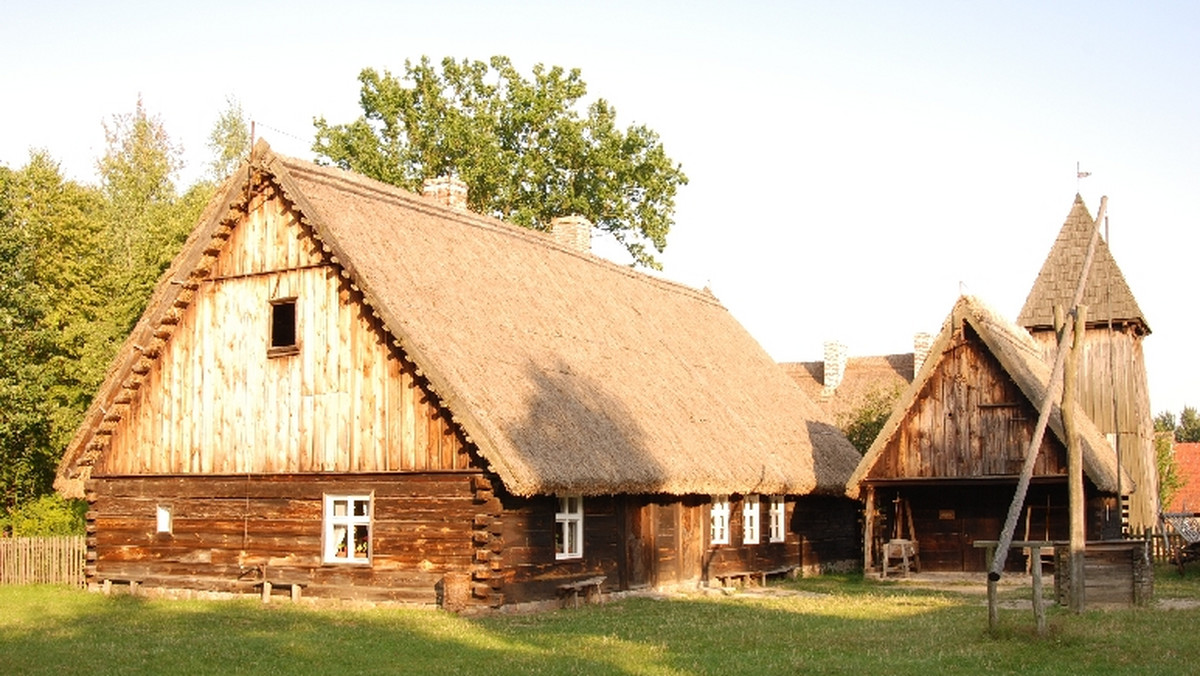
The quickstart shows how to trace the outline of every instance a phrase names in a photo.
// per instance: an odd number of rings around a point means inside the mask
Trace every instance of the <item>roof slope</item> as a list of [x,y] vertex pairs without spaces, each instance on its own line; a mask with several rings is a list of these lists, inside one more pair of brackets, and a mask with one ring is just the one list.
[[901,392],[912,380],[914,361],[913,352],[879,356],[851,357],[847,358],[841,382],[831,396],[824,393],[825,365],[823,361],[779,363],[782,369],[826,415],[832,422],[839,423],[850,417],[873,396],[890,397],[896,392]]
[[1177,465],[1178,476],[1183,480],[1183,484],[1172,498],[1171,503],[1164,511],[1177,513],[1186,512],[1200,512],[1200,442],[1175,442],[1174,447],[1174,455]]
[[[1071,210],[1036,279],[1016,322],[1026,328],[1053,329],[1053,309],[1057,304],[1067,308],[1071,305],[1095,224],[1081,196],[1077,194]],[[1148,324],[1104,239],[1099,238],[1082,301],[1088,308],[1088,322],[1095,324],[1111,321],[1118,323],[1139,323],[1149,333]]]
[[[256,148],[251,169],[277,184],[403,350],[424,373],[431,387],[510,492],[521,495],[548,493],[842,493],[859,455],[713,296],[557,245],[548,236],[478,215],[446,208],[397,188],[357,175],[277,155],[263,144]],[[222,216],[246,198],[230,187],[159,285],[184,277],[208,243]],[[153,330],[173,301],[156,297],[135,333]],[[93,415],[64,458],[64,468],[81,455]],[[120,361],[137,362],[140,352],[126,346],[112,373],[129,371]],[[119,388],[107,381],[93,408],[114,395]]]
[[[1042,358],[1042,348],[1026,331],[1007,320],[980,300],[970,296],[961,296],[931,347],[930,352],[919,374],[901,397],[888,420],[854,472],[848,485],[848,495],[857,496],[860,483],[879,460],[909,411],[917,402],[918,395],[951,345],[954,327],[964,321],[975,330],[987,348],[1035,408],[1039,407],[1050,384],[1051,368]],[[1083,447],[1084,472],[1100,490],[1116,493],[1118,486],[1118,467],[1114,450],[1081,408],[1076,404],[1076,420]],[[1066,445],[1059,404],[1055,401],[1049,420],[1049,432]],[[1122,475],[1122,492],[1131,492],[1133,485],[1126,475]]]

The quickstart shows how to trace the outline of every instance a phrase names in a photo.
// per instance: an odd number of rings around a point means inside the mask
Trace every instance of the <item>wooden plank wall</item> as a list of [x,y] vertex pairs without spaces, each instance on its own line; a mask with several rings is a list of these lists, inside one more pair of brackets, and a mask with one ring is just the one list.
[[[1150,404],[1142,340],[1134,326],[1117,324],[1111,332],[1106,326],[1090,326],[1085,333],[1077,398],[1081,406],[1100,431],[1106,435],[1117,434],[1122,464],[1137,488],[1130,500],[1130,524],[1135,528],[1151,527],[1157,523],[1157,467],[1153,444],[1153,414]],[[1045,354],[1052,356],[1055,345],[1053,332],[1044,331],[1033,334],[1042,343]],[[1114,391],[1117,395],[1114,413]]]
[[[487,578],[490,541],[476,534],[496,516],[477,488],[487,480],[473,472],[431,472],[406,474],[113,477],[89,481],[89,543],[93,559],[88,574],[94,584],[105,580],[136,581],[144,586],[251,593],[264,565],[273,579],[303,582],[305,596],[383,600],[431,604],[438,602],[444,576],[457,573],[470,580]],[[370,566],[322,563],[323,494],[374,494],[372,532],[373,557]],[[156,533],[156,510],[161,504],[170,508],[174,525],[171,534]]]
[[[1019,472],[1037,420],[1037,411],[969,327],[965,325],[918,396],[918,400],[870,473],[870,478],[962,478],[1015,475]],[[1051,434],[1044,438],[1034,472],[1035,476],[1066,474],[1065,452]]]
[[[308,233],[278,194],[257,199],[219,255],[212,274],[199,290],[114,432],[109,450],[102,456],[93,475],[271,473],[466,469],[471,461],[459,432],[429,395],[411,362],[387,343],[387,335]],[[272,299],[296,297],[299,353],[267,357]]]

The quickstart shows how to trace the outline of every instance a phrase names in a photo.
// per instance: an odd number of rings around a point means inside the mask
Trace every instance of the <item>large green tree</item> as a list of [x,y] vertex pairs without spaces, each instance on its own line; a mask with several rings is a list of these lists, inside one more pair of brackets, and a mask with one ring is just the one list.
[[331,124],[317,117],[314,151],[333,164],[412,190],[419,190],[424,179],[454,174],[468,184],[470,208],[530,228],[545,230],[554,217],[577,214],[587,217],[597,228],[610,233],[627,249],[636,265],[659,268],[653,252],[662,252],[673,221],[676,189],[688,181],[679,164],[668,158],[656,132],[642,124],[618,128],[615,108],[602,98],[579,110],[587,89],[579,70],[535,65],[530,79],[523,77],[506,57],[493,57],[489,62],[443,59],[440,71],[426,56],[415,63],[407,60],[401,77],[367,68],[360,73],[362,117],[348,124]]
[[250,150],[251,132],[241,105],[237,99],[231,97],[226,100],[226,109],[220,114],[209,135],[208,147],[212,155],[209,166],[210,177],[218,182],[233,173]]

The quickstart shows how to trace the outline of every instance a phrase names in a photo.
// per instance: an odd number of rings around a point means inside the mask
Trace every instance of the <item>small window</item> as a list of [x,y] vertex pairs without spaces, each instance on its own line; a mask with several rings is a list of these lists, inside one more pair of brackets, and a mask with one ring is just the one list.
[[296,298],[286,298],[271,301],[271,319],[268,356],[295,354],[300,350],[297,340],[297,325]]
[[583,516],[582,497],[577,496],[558,497],[558,510],[556,514],[556,526],[555,537],[556,559],[564,559],[581,558],[583,551]]
[[712,502],[710,514],[710,544],[729,544],[730,504],[727,496],[715,496]]
[[170,506],[158,505],[156,508],[156,532],[169,534],[173,532],[172,515]]
[[777,495],[769,497],[769,536],[770,542],[784,542],[786,530],[785,526],[786,504],[783,495]]
[[326,495],[324,499],[324,562],[329,563],[369,563],[372,554],[371,539],[372,515],[370,495]]
[[760,541],[760,508],[759,497],[755,495],[744,496],[742,513],[743,517],[743,544],[758,544]]

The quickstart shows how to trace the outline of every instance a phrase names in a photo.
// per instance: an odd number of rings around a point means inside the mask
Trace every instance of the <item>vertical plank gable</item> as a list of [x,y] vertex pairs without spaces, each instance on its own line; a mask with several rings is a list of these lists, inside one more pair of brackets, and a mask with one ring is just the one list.
[[[384,328],[279,194],[268,188],[238,223],[163,349],[116,425],[110,445],[97,464],[95,474],[207,474],[404,471],[469,468],[471,458],[461,434],[411,364],[391,342]],[[295,297],[297,351],[268,356],[272,317],[271,300]]]

